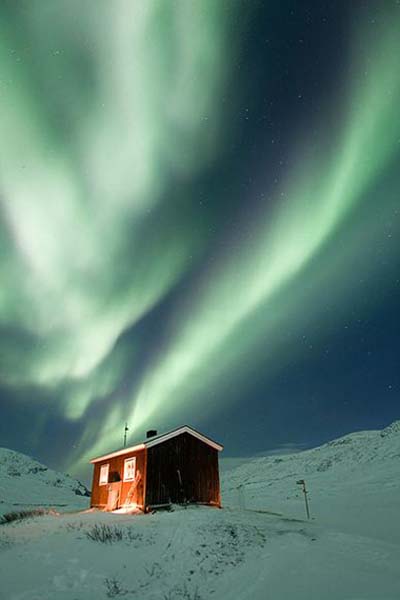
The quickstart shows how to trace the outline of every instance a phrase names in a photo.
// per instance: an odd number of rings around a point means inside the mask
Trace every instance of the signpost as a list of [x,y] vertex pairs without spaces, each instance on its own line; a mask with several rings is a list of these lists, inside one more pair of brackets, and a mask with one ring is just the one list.
[[296,482],[297,485],[301,485],[304,496],[305,502],[306,511],[307,519],[310,519],[310,515],[308,499],[307,494],[308,496],[308,492],[306,488],[306,483],[304,479],[301,479]]

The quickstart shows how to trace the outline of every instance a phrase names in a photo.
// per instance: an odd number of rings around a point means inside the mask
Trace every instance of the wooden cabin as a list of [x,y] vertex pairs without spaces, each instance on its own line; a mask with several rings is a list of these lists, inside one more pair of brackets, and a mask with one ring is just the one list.
[[154,430],[147,432],[146,440],[138,444],[95,458],[91,462],[94,466],[91,501],[91,506],[106,510],[114,510],[127,507],[136,507],[146,512],[154,508],[164,507],[174,503],[180,504],[193,503],[221,506],[221,501],[218,459],[218,452],[222,450],[222,446],[189,426],[184,426],[160,435]]

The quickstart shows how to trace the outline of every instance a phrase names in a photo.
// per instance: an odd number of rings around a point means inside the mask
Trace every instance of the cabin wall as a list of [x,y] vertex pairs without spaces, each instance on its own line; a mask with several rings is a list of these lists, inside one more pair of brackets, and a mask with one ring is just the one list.
[[221,501],[218,462],[218,451],[188,433],[184,433],[147,449],[146,506],[155,506],[171,502],[182,503],[186,501],[220,505]]
[[136,474],[140,470],[141,478],[136,490],[136,496],[133,500],[140,506],[144,506],[145,458],[146,450],[140,450],[135,452],[131,452],[99,462],[94,464],[94,468],[92,486],[91,507],[105,508],[107,504],[109,484],[99,485],[100,470],[102,465],[109,464],[109,483],[119,479],[121,483],[120,488],[119,506],[123,505],[126,499],[133,482],[131,481],[123,481],[124,471],[124,462],[126,458],[136,457]]

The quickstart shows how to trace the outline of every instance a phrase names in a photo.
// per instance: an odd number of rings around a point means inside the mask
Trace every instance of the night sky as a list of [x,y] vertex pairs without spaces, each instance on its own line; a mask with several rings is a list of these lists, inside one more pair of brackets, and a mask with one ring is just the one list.
[[21,451],[76,475],[85,474],[88,458],[122,446],[125,420],[130,425],[129,443],[142,439],[147,428],[164,430],[188,423],[225,444],[225,456],[245,456],[273,449],[308,447],[357,429],[379,428],[400,417],[399,387],[400,225],[400,0],[269,0],[1,0],[0,15],[0,445]]

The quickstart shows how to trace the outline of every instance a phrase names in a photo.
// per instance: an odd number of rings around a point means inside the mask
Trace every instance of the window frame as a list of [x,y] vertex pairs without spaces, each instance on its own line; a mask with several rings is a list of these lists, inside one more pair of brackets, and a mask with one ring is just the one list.
[[[132,457],[129,457],[124,460],[124,464],[123,481],[134,481],[136,476],[136,456]],[[127,473],[127,463],[132,463],[132,461],[134,465],[133,472],[133,476],[128,478]]]
[[[99,477],[99,486],[108,485],[110,463],[105,463],[100,466]],[[104,474],[104,470],[106,467],[106,469],[107,474],[106,481],[103,481],[103,479],[102,475]]]

